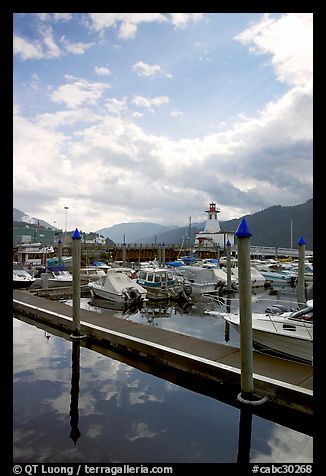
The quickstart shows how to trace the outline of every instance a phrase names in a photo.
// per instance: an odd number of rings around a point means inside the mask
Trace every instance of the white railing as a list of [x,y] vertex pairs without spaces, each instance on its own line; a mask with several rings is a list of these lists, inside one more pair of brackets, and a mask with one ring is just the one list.
[[[273,247],[259,246],[251,246],[250,249],[250,253],[252,254],[263,255],[269,255],[288,256],[298,256],[298,249],[292,248]],[[307,250],[305,250],[305,256],[308,257],[313,257],[313,251]],[[237,252],[237,245],[233,246],[233,250]]]

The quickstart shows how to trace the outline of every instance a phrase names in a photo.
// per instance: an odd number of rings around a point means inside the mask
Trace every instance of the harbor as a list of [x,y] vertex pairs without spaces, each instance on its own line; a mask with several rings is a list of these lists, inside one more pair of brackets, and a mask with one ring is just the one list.
[[[16,11],[10,15],[13,77],[13,219],[9,250],[12,262],[13,404],[5,413],[13,422],[13,464],[8,472],[22,475],[41,472],[73,474],[108,473],[186,473],[178,463],[245,463],[239,473],[313,472],[320,441],[315,422],[321,422],[321,356],[319,340],[322,336],[318,289],[320,257],[314,223],[316,217],[313,172],[313,13],[268,12],[200,13],[27,13]],[[318,302],[314,323],[314,293]],[[206,475],[211,468],[195,468]],[[8,395],[9,380],[2,393]]]
[[200,384],[160,369],[150,369],[149,365],[139,359],[133,359],[130,353],[124,354],[84,341],[72,343],[67,334],[20,316],[14,319],[14,455],[16,463],[117,463],[238,463],[242,457],[244,461],[261,462],[277,462],[312,463],[314,426],[302,414],[300,418],[278,408],[272,413],[259,415],[264,406],[243,409],[235,397],[216,393],[216,386]]
[[[81,332],[87,340],[137,355],[140,359],[153,360],[159,364],[165,364],[170,370],[174,368],[181,371],[228,386],[235,388],[240,384],[240,353],[238,348],[221,345],[164,330],[141,325],[109,316],[102,316],[91,311],[81,310]],[[286,361],[256,353],[254,357],[254,381],[255,391],[262,396],[267,395],[274,403],[312,414],[313,381],[312,374],[312,368],[306,365]],[[58,302],[48,301],[15,289],[13,303],[14,311],[28,317],[32,317],[37,321],[66,332],[69,336],[73,332],[72,308]]]
[[[240,412],[239,440],[237,462],[252,462],[250,444],[252,419],[256,417],[311,438],[314,436],[313,351],[313,266],[306,260],[304,237],[298,240],[298,260],[288,264],[272,259],[253,257],[250,248],[250,230],[244,218],[236,231],[237,247],[235,257],[231,258],[231,248],[235,249],[234,238],[229,233],[219,231],[215,203],[210,203],[205,230],[197,235],[199,244],[225,244],[224,257],[203,259],[194,254],[166,263],[165,248],[161,248],[157,259],[151,262],[140,262],[137,267],[127,261],[125,247],[122,262],[116,262],[115,266],[98,261],[94,267],[81,268],[81,236],[77,228],[72,237],[71,273],[63,266],[62,247],[59,240],[57,265],[51,257],[46,271],[35,278],[32,271],[25,268],[18,270],[13,297],[14,319],[43,332],[46,340],[56,337],[70,343],[72,352],[71,425],[70,438],[76,443],[81,435],[79,428],[79,381],[81,377],[81,351],[85,349],[196,394],[211,398]],[[145,461],[152,461],[146,454]]]

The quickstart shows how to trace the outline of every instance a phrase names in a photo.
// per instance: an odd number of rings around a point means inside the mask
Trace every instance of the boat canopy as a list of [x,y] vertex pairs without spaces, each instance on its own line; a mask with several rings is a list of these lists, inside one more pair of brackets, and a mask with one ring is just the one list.
[[180,261],[173,261],[165,263],[169,266],[174,267],[179,267],[183,265],[184,264]]

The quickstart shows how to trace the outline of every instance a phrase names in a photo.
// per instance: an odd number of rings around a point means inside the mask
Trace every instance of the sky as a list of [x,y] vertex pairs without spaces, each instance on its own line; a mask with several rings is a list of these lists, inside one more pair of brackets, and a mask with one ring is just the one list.
[[253,213],[275,205],[289,206],[304,203],[313,196],[313,109],[313,13],[14,13],[13,21],[13,207],[57,227],[91,232],[120,223],[141,221],[180,226],[206,219],[205,211],[212,200],[221,210],[219,218],[223,221]]

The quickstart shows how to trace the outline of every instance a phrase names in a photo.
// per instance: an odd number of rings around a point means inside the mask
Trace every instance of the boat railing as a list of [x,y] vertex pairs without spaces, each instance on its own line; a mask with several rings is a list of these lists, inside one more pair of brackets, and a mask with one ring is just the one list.
[[[284,300],[276,301],[272,299],[268,299],[264,298],[260,299],[259,297],[253,296],[252,298],[253,312],[257,313],[266,314],[280,314],[281,310],[289,312],[292,311],[296,311],[305,307],[306,307],[306,303],[302,303],[295,301],[288,300]],[[210,300],[210,301],[214,306],[216,311],[223,313],[229,314],[231,313],[238,314],[240,309],[240,298],[218,296],[207,293],[203,293],[202,296]]]

